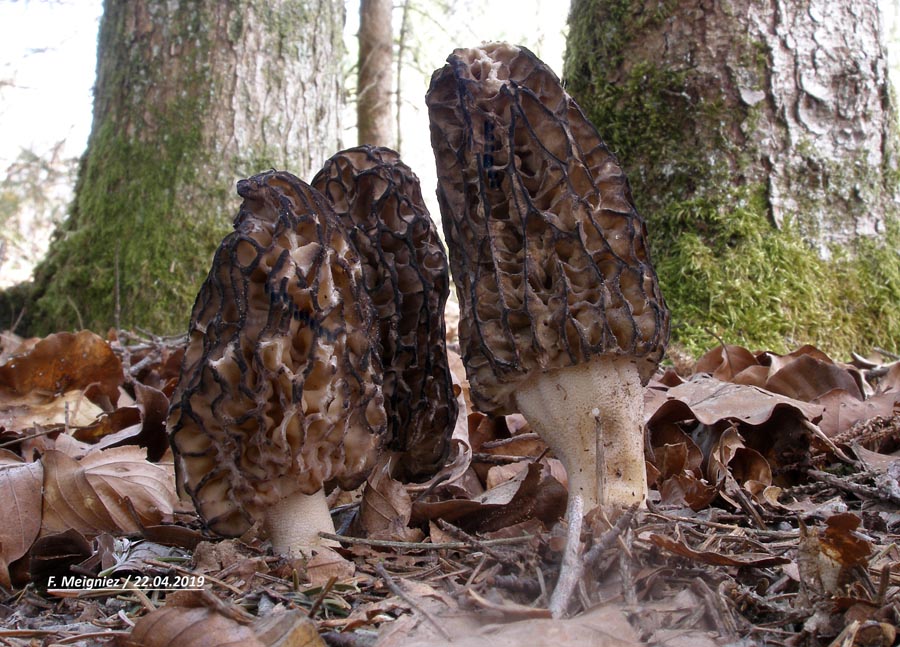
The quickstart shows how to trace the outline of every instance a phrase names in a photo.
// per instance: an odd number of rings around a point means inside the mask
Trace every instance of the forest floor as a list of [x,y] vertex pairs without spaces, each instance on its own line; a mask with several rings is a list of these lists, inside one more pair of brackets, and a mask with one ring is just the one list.
[[0,645],[123,645],[155,647],[331,645],[368,647],[553,645],[707,647],[727,645],[886,646],[897,644],[900,599],[900,363],[887,353],[840,363],[808,345],[784,356],[726,345],[658,373],[646,390],[647,452],[651,492],[645,507],[606,514],[599,510],[566,525],[566,474],[520,415],[492,419],[470,409],[456,426],[450,460],[442,472],[426,484],[399,484],[377,468],[360,492],[329,495],[341,546],[301,559],[277,558],[256,526],[239,539],[219,539],[206,532],[190,505],[178,500],[164,423],[183,348],[181,341],[112,330],[105,339],[87,332],[27,340],[5,333],[0,351]]

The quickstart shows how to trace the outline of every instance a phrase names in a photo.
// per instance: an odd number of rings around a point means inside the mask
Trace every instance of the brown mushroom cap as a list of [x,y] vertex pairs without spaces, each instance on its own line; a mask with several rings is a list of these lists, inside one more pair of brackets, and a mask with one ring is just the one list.
[[211,530],[230,537],[242,534],[273,504],[294,493],[313,494],[331,480],[348,490],[360,485],[373,465],[385,431],[375,313],[365,289],[358,257],[326,199],[290,173],[271,171],[237,183],[238,192],[244,199],[232,232],[222,242],[192,310],[188,345],[169,414],[168,427],[180,485],[190,496]]
[[629,185],[618,163],[573,99],[565,93],[556,75],[527,49],[500,43],[453,51],[446,66],[434,73],[427,97],[439,184],[438,195],[461,311],[459,337],[475,404],[480,410],[500,414],[517,410],[513,395],[518,384],[534,372],[573,366],[603,355],[635,358],[642,381],[646,383],[663,356],[668,336],[669,318],[647,250],[645,224],[633,205]]
[[362,146],[340,152],[329,159],[311,184],[331,201],[361,259],[366,288],[375,305],[379,322],[381,357],[384,369],[383,390],[388,421],[387,447],[398,452],[398,476],[416,480],[430,476],[444,464],[449,448],[449,441],[458,413],[447,359],[444,308],[449,292],[449,267],[442,243],[422,197],[418,179],[395,151],[384,147]]

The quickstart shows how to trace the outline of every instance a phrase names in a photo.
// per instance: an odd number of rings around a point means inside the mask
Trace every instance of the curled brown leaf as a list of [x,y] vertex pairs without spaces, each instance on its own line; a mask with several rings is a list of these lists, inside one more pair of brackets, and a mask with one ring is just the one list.
[[92,452],[79,461],[54,450],[47,451],[42,458],[44,470],[44,487],[42,535],[74,528],[90,537],[103,532],[137,532],[141,525],[159,524],[164,515],[171,515],[177,500],[174,482],[174,470],[172,464],[152,464],[146,460],[144,451],[134,446],[124,447]]
[[121,363],[105,340],[90,331],[81,331],[77,333],[56,333],[43,339],[22,355],[12,358],[0,367],[0,386],[20,395],[36,391],[46,394],[61,394],[71,390],[84,390],[92,386],[114,403],[118,400],[119,386],[125,381]]
[[0,516],[4,521],[0,526],[0,587],[11,588],[8,565],[25,555],[37,537],[41,526],[41,516],[35,513],[41,507],[41,490],[43,478],[43,466],[39,463],[26,463],[6,450],[0,450]]

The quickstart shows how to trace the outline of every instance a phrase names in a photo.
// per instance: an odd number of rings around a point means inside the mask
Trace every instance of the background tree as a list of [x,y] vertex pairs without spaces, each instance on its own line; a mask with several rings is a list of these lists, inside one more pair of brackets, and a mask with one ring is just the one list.
[[[78,159],[65,156],[63,151],[65,142],[59,141],[44,152],[24,148],[6,170],[6,176],[0,182],[0,289],[28,279],[34,264],[44,256],[47,243],[56,226],[62,221],[72,197],[72,187]],[[0,322],[2,326],[10,322]]]
[[791,342],[810,341],[838,351],[866,342],[886,344],[900,336],[900,262],[898,258],[896,125],[877,1],[814,0],[807,2],[736,0],[725,3],[706,0],[572,0],[565,72],[569,91],[582,103],[610,146],[619,154],[633,186],[636,202],[647,217],[663,289],[673,311],[674,336],[695,349],[708,348],[716,331],[728,341],[782,348]]
[[238,202],[233,189],[236,180],[270,167],[283,168],[305,178],[338,148],[341,74],[343,3],[338,0],[288,0],[227,3],[198,0],[175,3],[158,0],[137,0],[125,3],[108,0],[100,26],[93,126],[86,153],[81,162],[71,214],[57,233],[46,260],[36,269],[34,282],[6,292],[0,303],[0,321],[13,321],[19,308],[26,307],[25,329],[39,333],[80,326],[102,330],[109,325],[140,326],[162,333],[184,330],[197,289],[208,268],[210,254],[229,227]]
[[392,126],[392,75],[393,53],[392,24],[392,0],[360,0],[359,48],[357,102],[358,143],[395,147]]

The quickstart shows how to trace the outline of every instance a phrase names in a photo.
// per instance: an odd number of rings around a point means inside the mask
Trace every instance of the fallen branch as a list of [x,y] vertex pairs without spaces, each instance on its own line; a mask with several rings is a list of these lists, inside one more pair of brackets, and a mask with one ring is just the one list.
[[[434,550],[461,549],[471,547],[470,542],[446,542],[440,543],[418,542],[409,542],[382,540],[351,537],[329,533],[320,532],[319,536],[325,538],[353,545],[365,545],[379,547],[396,548],[400,550]],[[478,540],[482,546],[495,546],[528,542],[535,537],[531,535],[523,535],[518,537],[511,537],[488,540]]]
[[572,500],[567,515],[569,526],[557,584],[551,597],[549,608],[552,616],[555,620],[563,617],[575,588],[580,580],[584,571],[584,563],[579,558],[581,541],[580,539],[583,520],[583,499],[577,495],[572,495]]

